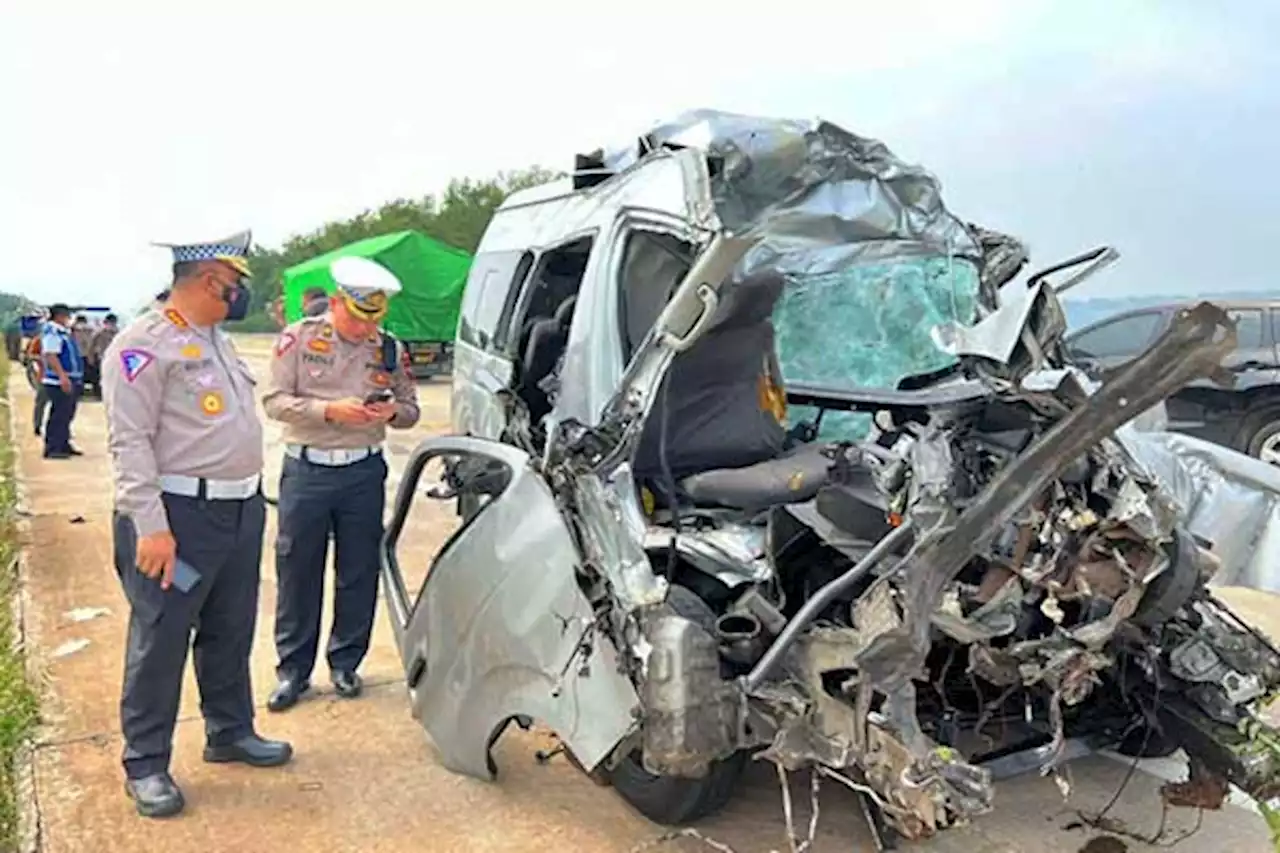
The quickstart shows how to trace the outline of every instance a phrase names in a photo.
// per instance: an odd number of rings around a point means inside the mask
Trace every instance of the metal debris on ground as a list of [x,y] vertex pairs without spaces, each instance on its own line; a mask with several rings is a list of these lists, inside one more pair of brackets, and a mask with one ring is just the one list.
[[1139,765],[1140,757],[1135,757],[1131,762],[1124,778],[1108,803],[1097,814],[1087,814],[1081,810],[1076,813],[1080,820],[1091,828],[1127,838],[1155,847],[1170,848],[1180,844],[1199,832],[1203,824],[1204,808],[1199,806],[1194,825],[1180,832],[1173,832],[1166,826],[1171,804],[1171,796],[1162,787],[1162,810],[1158,826],[1153,834],[1145,835],[1131,829],[1120,819],[1108,816],[1128,786]]
[[654,838],[645,841],[631,848],[627,853],[644,853],[675,841],[686,838],[697,841],[719,853],[739,853],[735,849],[728,845],[710,838],[695,829],[689,828],[684,828],[664,833]]
[[807,838],[803,841],[797,843],[788,773],[781,763],[775,763],[782,794],[784,816],[786,823],[787,837],[791,853],[805,853],[812,847],[816,834],[816,830],[820,812],[819,806],[820,774],[812,769],[810,775],[810,817]]
[[1229,783],[1225,778],[1212,772],[1201,763],[1193,758],[1191,762],[1189,779],[1181,782],[1168,782],[1161,787],[1160,791],[1163,801],[1171,806],[1203,809],[1216,811],[1220,809],[1225,801],[1229,790]]

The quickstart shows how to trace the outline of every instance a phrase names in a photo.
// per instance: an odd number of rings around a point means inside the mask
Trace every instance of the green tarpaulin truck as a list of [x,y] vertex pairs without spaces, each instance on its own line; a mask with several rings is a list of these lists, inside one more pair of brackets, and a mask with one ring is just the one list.
[[328,269],[332,261],[342,256],[357,256],[375,260],[396,275],[403,290],[391,300],[384,327],[404,343],[409,353],[414,375],[421,378],[448,373],[451,369],[460,302],[472,259],[470,254],[412,230],[408,230],[354,242],[287,269],[282,274],[285,319],[291,323],[303,317],[303,294],[315,287],[331,295],[335,286]]

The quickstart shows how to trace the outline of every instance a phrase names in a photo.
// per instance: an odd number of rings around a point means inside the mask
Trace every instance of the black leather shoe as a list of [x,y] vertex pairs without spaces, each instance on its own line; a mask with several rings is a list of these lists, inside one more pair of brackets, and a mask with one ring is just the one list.
[[268,740],[255,735],[250,735],[230,744],[222,745],[206,745],[203,755],[204,761],[210,763],[242,763],[256,767],[272,767],[286,764],[292,758],[292,746],[286,742]]
[[72,456],[83,456],[84,452],[74,447],[68,447],[66,452]]
[[126,794],[134,801],[138,815],[150,818],[162,818],[176,815],[183,810],[185,802],[181,791],[168,773],[158,773],[137,779],[127,779],[125,783]]
[[335,690],[338,696],[349,699],[358,697],[362,691],[363,683],[361,678],[356,672],[339,670],[333,672],[332,679]]
[[302,695],[310,688],[309,681],[286,678],[280,680],[276,688],[269,697],[267,705],[268,710],[274,712],[281,712],[294,706]]

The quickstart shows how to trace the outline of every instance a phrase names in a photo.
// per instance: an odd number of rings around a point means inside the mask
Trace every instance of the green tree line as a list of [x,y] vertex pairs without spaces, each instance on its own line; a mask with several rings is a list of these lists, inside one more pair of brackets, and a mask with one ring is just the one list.
[[281,296],[283,270],[357,240],[412,229],[459,249],[474,252],[494,211],[512,193],[561,177],[561,173],[535,166],[529,168],[500,173],[487,179],[452,179],[442,194],[392,200],[373,210],[368,210],[345,220],[326,223],[307,233],[290,237],[278,248],[254,246],[250,258],[253,287],[253,300],[249,317],[234,327],[238,331],[273,331],[277,327],[266,311]]

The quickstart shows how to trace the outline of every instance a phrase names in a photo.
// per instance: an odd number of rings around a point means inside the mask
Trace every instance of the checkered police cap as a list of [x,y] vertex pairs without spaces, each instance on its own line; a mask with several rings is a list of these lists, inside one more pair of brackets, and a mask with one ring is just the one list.
[[227,263],[238,270],[242,274],[248,274],[249,270],[247,260],[251,242],[251,231],[247,230],[216,241],[196,243],[155,243],[154,245],[171,249],[174,264],[215,260]]

